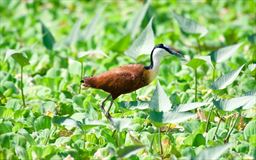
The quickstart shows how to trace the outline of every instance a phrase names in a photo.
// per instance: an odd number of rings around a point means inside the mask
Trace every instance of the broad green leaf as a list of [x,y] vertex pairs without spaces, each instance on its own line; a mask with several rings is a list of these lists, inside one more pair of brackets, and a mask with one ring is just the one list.
[[69,58],[68,61],[68,70],[71,75],[75,75],[79,76],[81,73],[81,63],[71,58]]
[[248,39],[252,44],[256,44],[256,33],[253,34],[249,36],[248,35]]
[[169,97],[166,94],[164,90],[161,86],[159,82],[158,82],[155,90],[153,94],[152,98],[150,102],[150,105],[149,105],[152,110],[157,111],[165,111],[163,112],[170,111],[172,107],[171,101],[170,103]]
[[88,40],[92,38],[92,37],[96,32],[96,28],[97,28],[102,16],[102,14],[106,7],[104,4],[103,6],[100,6],[102,7],[98,9],[95,16],[91,21],[86,27],[83,31],[81,35],[83,36],[81,37],[80,38],[84,40]]
[[225,145],[221,145],[214,147],[207,148],[200,152],[198,156],[197,155],[196,160],[204,160],[208,159],[213,160],[218,160],[221,156],[222,155],[230,149],[228,148],[230,148],[234,145],[232,144],[223,144]]
[[84,57],[97,58],[97,59],[100,58],[104,58],[108,57],[105,52],[104,52],[101,50],[89,50],[87,51],[83,51],[78,53],[78,57],[82,62],[82,60]]
[[24,160],[28,159],[28,155],[26,149],[18,145],[16,146],[15,147],[15,153],[19,158]]
[[225,111],[232,111],[236,109],[242,107],[246,105],[248,109],[250,107],[247,106],[250,101],[253,99],[255,99],[255,96],[241,96],[243,97],[238,97],[227,100],[214,100],[213,102],[216,107]]
[[200,37],[202,37],[206,35],[208,31],[205,27],[190,19],[184,17],[175,13],[173,13],[174,17],[177,21],[178,22],[180,27],[182,30],[183,31],[187,33],[194,34],[200,34]]
[[13,126],[12,126],[11,122],[1,122],[0,125],[0,134],[11,132],[12,132],[12,130]]
[[203,102],[193,102],[195,103],[180,104],[176,109],[177,112],[183,112],[192,110],[200,107],[203,106],[207,105],[209,103]]
[[256,63],[253,63],[248,65],[248,69],[252,72],[256,72]]
[[54,46],[55,42],[54,36],[52,34],[49,29],[45,26],[43,22],[41,20],[41,24],[42,40],[44,45],[47,49],[52,50]]
[[241,67],[240,67],[236,70],[230,72],[220,77],[215,81],[213,83],[211,87],[212,89],[217,90],[226,88],[226,87],[235,81],[235,80],[238,76],[244,66],[243,64]]
[[115,43],[111,46],[110,46],[109,50],[117,52],[123,52],[128,48],[131,41],[131,37],[130,34],[126,34],[128,35],[125,35],[122,37]]
[[189,61],[186,65],[194,69],[198,69],[197,68],[205,63],[205,61],[201,59],[197,58],[193,58],[193,59]]
[[140,26],[144,18],[149,7],[150,1],[151,0],[147,0],[147,2],[143,5],[141,9],[138,10],[134,16],[129,22],[127,25],[127,29],[129,33],[130,32],[132,39],[133,39],[138,32],[140,28]]
[[132,155],[136,154],[138,150],[143,148],[145,146],[141,145],[129,145],[131,146],[126,146],[121,148],[117,151],[118,157],[123,158],[127,158]]
[[81,24],[83,20],[83,18],[81,18],[78,20],[77,21],[73,27],[68,37],[65,42],[69,45],[72,46],[76,44],[76,43],[79,39],[80,33],[81,35],[80,30]]
[[209,66],[213,67],[212,60],[211,62],[211,58],[208,54],[208,56],[196,56],[195,58],[197,59],[204,60]]
[[37,118],[34,122],[34,127],[36,131],[37,131],[48,128],[50,129],[51,127],[51,118],[47,116],[41,116]]
[[23,54],[24,50],[20,49],[22,50],[16,50],[10,49],[6,51],[5,61],[10,57],[11,57],[22,66],[25,66],[30,64],[29,61],[29,59]]
[[133,119],[127,118],[113,118],[113,122],[116,129],[121,132],[123,130],[132,128],[133,123],[132,120]]
[[223,62],[231,57],[237,50],[241,45],[243,43],[240,43],[236,44],[224,47],[219,49],[215,51],[210,54],[212,62],[216,63],[220,63]]
[[250,121],[246,126],[244,129],[244,136],[246,140],[247,138],[247,141],[250,137],[251,136],[256,135],[256,120],[252,120],[254,121]]
[[135,110],[137,109],[142,110],[151,108],[149,106],[149,102],[143,101],[134,101],[126,102],[128,101],[123,101],[119,103],[120,105],[118,106],[131,110]]
[[67,117],[55,116],[53,118],[53,123],[63,126],[67,129],[70,130],[76,127],[80,127],[81,126],[81,122],[80,124],[79,122]]
[[163,124],[170,123],[180,123],[192,118],[195,118],[196,116],[197,115],[192,113],[186,112],[161,112],[151,111],[150,114],[150,119],[156,122],[163,123]]
[[140,55],[143,54],[150,54],[152,49],[153,49],[154,45],[154,33],[152,29],[152,23],[153,19],[152,17],[147,26],[136,39],[135,39],[133,43],[127,51],[125,51],[125,54],[135,59]]

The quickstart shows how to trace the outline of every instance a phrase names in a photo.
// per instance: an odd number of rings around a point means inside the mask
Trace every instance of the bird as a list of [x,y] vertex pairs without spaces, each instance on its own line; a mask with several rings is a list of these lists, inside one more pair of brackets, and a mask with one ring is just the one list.
[[[118,97],[123,94],[129,93],[141,88],[151,83],[157,75],[159,70],[160,65],[160,61],[164,55],[173,55],[178,57],[183,58],[183,54],[179,51],[175,49],[164,44],[159,44],[154,46],[151,52],[150,57],[150,65],[146,66],[142,64],[130,64],[121,66],[114,68],[95,76],[91,77],[85,77],[81,81],[83,88],[91,88],[100,89],[110,94],[102,102],[100,107],[106,118],[112,121],[112,117],[109,113],[114,100]],[[105,102],[111,97],[111,103],[107,110],[105,110]]]

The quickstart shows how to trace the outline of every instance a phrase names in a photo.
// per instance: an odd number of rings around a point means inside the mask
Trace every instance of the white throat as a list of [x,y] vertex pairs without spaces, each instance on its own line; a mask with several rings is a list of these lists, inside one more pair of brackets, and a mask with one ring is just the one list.
[[150,65],[154,65],[152,66],[152,70],[157,74],[158,73],[161,60],[162,57],[169,54],[168,53],[168,52],[161,48],[156,48],[152,54],[151,58],[152,58],[153,63]]

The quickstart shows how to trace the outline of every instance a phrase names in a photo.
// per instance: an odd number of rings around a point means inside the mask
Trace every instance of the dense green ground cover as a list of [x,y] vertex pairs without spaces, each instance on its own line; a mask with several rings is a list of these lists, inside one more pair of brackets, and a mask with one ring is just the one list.
[[[16,1],[1,0],[0,5],[0,142],[0,159],[91,159],[116,159],[120,158],[133,159],[195,159],[256,159],[256,29],[256,0],[250,0],[215,0],[181,1],[155,0],[145,3],[133,0],[123,1],[99,1],[95,0],[82,2],[65,0],[61,1],[38,1],[34,0]],[[116,100],[110,114],[114,117],[114,125],[110,124],[102,114],[99,107],[101,101],[108,95],[103,91],[91,89],[85,90],[81,89],[80,83],[81,77],[96,75],[113,67],[125,64],[136,63],[149,64],[149,52],[153,44],[164,43],[183,51],[186,61],[171,56],[165,57],[161,64],[160,72],[156,80],[149,85],[133,93],[121,96]],[[133,54],[134,49],[139,55]]]

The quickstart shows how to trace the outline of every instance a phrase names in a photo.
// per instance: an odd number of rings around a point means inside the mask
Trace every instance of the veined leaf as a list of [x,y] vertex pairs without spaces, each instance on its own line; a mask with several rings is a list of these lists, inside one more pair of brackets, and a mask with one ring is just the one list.
[[102,6],[102,7],[97,10],[99,11],[97,11],[95,16],[91,21],[86,27],[83,31],[81,35],[83,36],[79,38],[86,40],[92,39],[91,38],[94,34],[96,30],[98,23],[100,22],[101,16],[106,7],[107,6]]
[[229,148],[233,146],[233,144],[223,144],[225,145],[221,145],[214,147],[207,148],[199,153],[199,154],[196,158],[196,160],[203,160],[207,159],[214,160],[218,160],[222,154],[223,154],[227,151],[228,151]]
[[179,112],[183,112],[192,110],[208,104],[209,103],[201,102],[197,102],[193,103],[181,104],[177,107],[176,111]]
[[244,130],[244,137],[247,139],[251,138],[249,137],[255,135],[256,135],[256,120],[252,121],[250,121],[246,126]]
[[121,158],[126,158],[134,154],[136,154],[136,152],[140,149],[144,147],[143,145],[129,145],[131,146],[127,146],[120,148],[117,152],[118,156]]
[[129,31],[131,34],[131,36],[133,39],[139,30],[140,28],[140,26],[145,16],[149,6],[150,2],[150,0],[147,0],[147,1],[142,7],[134,16],[129,22],[127,26],[128,33]]
[[243,43],[239,43],[237,44],[236,44],[224,47],[219,49],[215,51],[210,54],[212,62],[216,63],[220,63],[230,58],[236,51],[241,45]]
[[167,96],[165,92],[161,86],[159,82],[158,81],[156,88],[154,92],[149,106],[155,111],[162,111],[167,112],[165,111],[170,111],[172,107],[172,105],[170,101],[168,96]]
[[208,54],[208,56],[197,56],[194,58],[204,60],[206,63],[212,67],[213,67],[212,60],[211,62],[211,58]]
[[143,54],[150,54],[152,49],[153,49],[154,45],[154,34],[152,28],[152,24],[153,18],[151,18],[151,19],[147,26],[142,32],[134,41],[130,48],[126,51],[125,50],[125,54],[135,59],[140,55]]
[[55,42],[54,36],[52,34],[49,29],[45,26],[43,22],[41,20],[41,25],[42,37],[43,43],[46,48],[50,50],[52,50],[54,46]]
[[226,87],[229,85],[235,81],[235,80],[238,76],[244,66],[243,64],[241,67],[240,67],[236,70],[230,72],[220,77],[214,82],[213,83],[211,87],[211,88],[215,90],[227,88]]
[[196,114],[185,112],[161,112],[151,111],[150,114],[150,119],[156,122],[165,124],[168,123],[180,123],[192,118],[195,118],[196,116]]
[[23,54],[24,50],[23,49],[19,50],[16,50],[10,49],[8,50],[7,50],[5,58],[5,62],[9,57],[11,57],[22,66],[24,67],[25,66],[30,64],[29,61],[29,59]]
[[175,19],[176,19],[179,24],[179,25],[182,30],[183,31],[187,33],[194,34],[200,34],[200,37],[202,37],[206,35],[208,31],[206,28],[194,21],[190,19],[184,17],[175,13],[173,14]]
[[227,100],[216,100],[218,101],[214,100],[213,102],[216,107],[225,111],[232,111],[240,107],[247,106],[246,110],[247,109],[249,109],[248,104],[253,99],[255,99],[255,96],[241,96],[243,97],[238,97]]
[[131,128],[133,123],[132,124],[132,119],[128,118],[114,118],[113,121],[115,127],[118,131],[122,131],[122,130]]
[[80,34],[80,30],[81,24],[83,20],[83,18],[80,18],[75,24],[72,29],[67,39],[66,38],[66,43],[71,46],[75,44],[76,44],[76,43],[79,39]]

